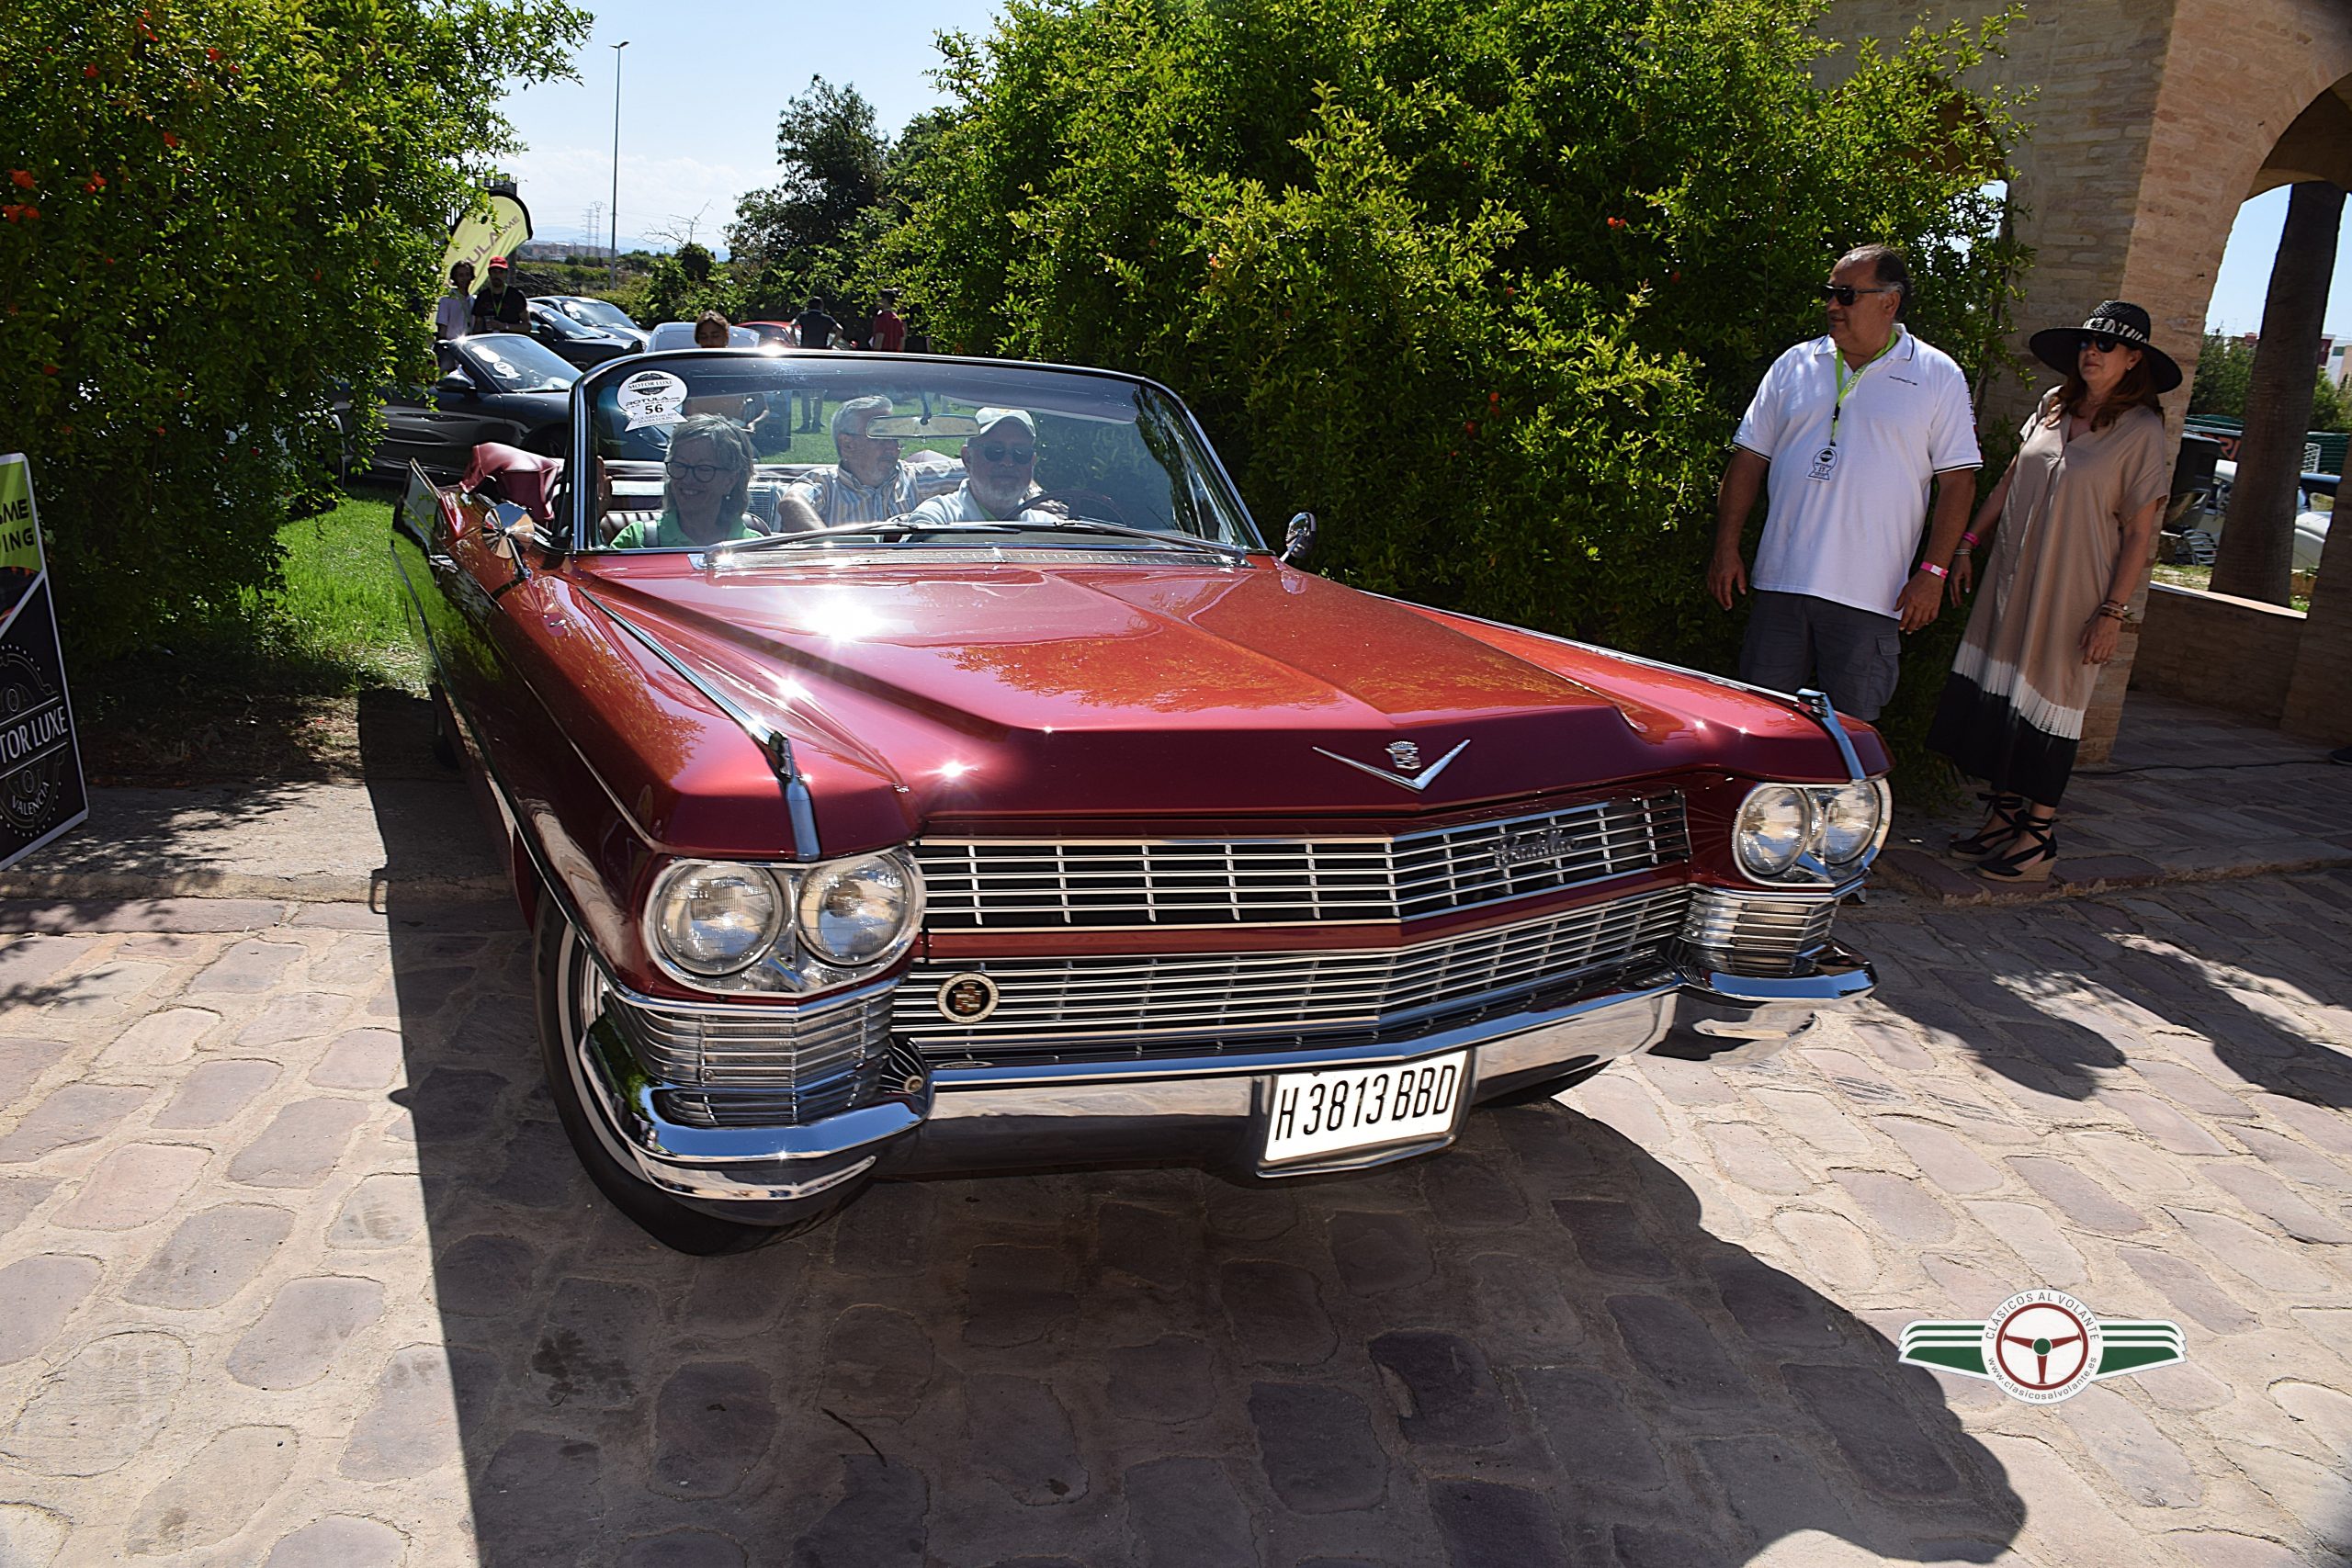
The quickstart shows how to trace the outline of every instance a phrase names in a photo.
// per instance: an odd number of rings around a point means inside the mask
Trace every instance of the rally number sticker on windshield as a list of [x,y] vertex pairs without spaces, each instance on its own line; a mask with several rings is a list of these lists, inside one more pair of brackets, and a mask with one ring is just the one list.
[[618,405],[627,421],[626,428],[632,431],[648,426],[673,426],[681,422],[687,391],[686,384],[676,375],[662,370],[644,370],[629,376],[621,384],[617,395]]

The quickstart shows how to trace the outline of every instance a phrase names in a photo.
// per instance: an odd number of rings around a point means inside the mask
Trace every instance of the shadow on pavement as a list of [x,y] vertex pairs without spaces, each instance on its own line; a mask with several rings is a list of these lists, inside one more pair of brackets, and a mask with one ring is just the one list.
[[443,1341],[398,1354],[339,1464],[353,1479],[398,1483],[437,1461],[454,1408],[483,1562],[641,1568],[1047,1561],[1292,1564],[1311,1559],[1489,1564],[1739,1562],[1794,1531],[1822,1530],[1893,1559],[1991,1561],[2015,1535],[2022,1511],[1997,1461],[1962,1431],[1929,1374],[1898,1366],[1888,1340],[1814,1290],[1702,1229],[1691,1189],[1611,1128],[1555,1105],[1480,1115],[1454,1156],[1354,1180],[1243,1190],[1184,1171],[880,1186],[823,1232],[744,1258],[693,1259],[657,1247],[596,1197],[562,1137],[537,1069],[525,933],[508,910],[481,907],[470,929],[444,911],[392,911],[392,957]]

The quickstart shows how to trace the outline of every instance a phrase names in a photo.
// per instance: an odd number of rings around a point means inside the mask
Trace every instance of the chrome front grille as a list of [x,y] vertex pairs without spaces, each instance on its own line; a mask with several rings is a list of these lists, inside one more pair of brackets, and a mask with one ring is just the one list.
[[[1660,960],[1682,924],[1689,889],[1674,886],[1520,923],[1395,949],[1238,953],[989,958],[960,965],[919,964],[899,989],[893,1026],[933,1060],[1046,1054],[1141,1055],[1154,1045],[1180,1040],[1241,1041],[1270,1035],[1323,1034],[1386,1028],[1416,1017],[1533,992]],[[985,972],[1000,988],[996,1010],[977,1024],[951,1021],[937,1010],[936,993],[948,976],[966,969]]]
[[605,1010],[649,1075],[681,1090],[757,1091],[777,1109],[772,1121],[797,1121],[849,1108],[867,1081],[880,1073],[888,1054],[891,987],[884,985],[808,1006],[673,1006],[606,994]]
[[1826,942],[1839,898],[1836,894],[1747,893],[1717,888],[1702,888],[1692,897],[1680,935],[1681,944],[1698,963],[1732,974],[1763,978],[1792,976]]
[[1103,840],[925,840],[915,847],[926,884],[926,928],[936,932],[1212,928],[1243,925],[1399,922],[1574,887],[1685,860],[1689,853],[1681,796],[1668,792],[1378,839]]

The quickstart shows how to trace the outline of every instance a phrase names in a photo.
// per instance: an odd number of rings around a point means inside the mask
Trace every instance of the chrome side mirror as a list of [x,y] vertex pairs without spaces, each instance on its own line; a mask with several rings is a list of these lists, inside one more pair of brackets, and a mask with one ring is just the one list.
[[1278,558],[1282,564],[1291,564],[1303,558],[1312,547],[1317,532],[1317,521],[1312,512],[1301,511],[1294,515],[1287,525],[1283,549]]

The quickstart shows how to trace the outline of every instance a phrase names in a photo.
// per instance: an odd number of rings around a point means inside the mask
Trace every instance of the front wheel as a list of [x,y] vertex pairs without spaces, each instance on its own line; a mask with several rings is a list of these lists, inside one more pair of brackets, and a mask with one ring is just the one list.
[[537,1020],[544,1070],[565,1133],[593,1182],[616,1207],[661,1244],[688,1255],[707,1256],[745,1252],[798,1234],[820,1224],[831,1211],[785,1227],[759,1225],[724,1219],[685,1205],[643,1179],[594,1101],[594,1092],[580,1050],[588,1028],[602,1012],[606,986],[584,942],[543,887],[535,933],[535,964]]

